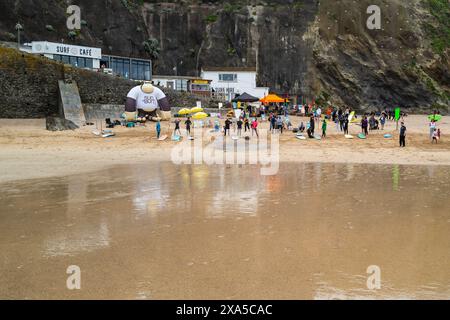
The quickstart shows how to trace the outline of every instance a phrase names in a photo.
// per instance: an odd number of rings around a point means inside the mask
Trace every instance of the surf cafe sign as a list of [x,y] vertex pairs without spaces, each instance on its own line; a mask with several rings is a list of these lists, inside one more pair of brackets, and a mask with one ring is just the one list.
[[39,54],[51,54],[72,56],[86,58],[97,59],[101,59],[101,49],[99,48],[86,47],[56,43],[46,42],[32,42],[32,52]]

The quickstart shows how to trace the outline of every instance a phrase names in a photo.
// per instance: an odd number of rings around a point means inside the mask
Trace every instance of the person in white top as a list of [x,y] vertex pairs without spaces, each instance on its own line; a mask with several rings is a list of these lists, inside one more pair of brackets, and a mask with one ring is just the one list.
[[319,124],[320,123],[322,112],[321,108],[319,106],[316,111],[316,120]]
[[433,120],[432,119],[429,125],[430,133],[430,139],[433,140],[433,135],[435,131],[436,127],[436,122]]
[[167,97],[161,89],[154,87],[150,82],[145,82],[144,84],[135,87],[131,89],[127,96],[127,99],[125,107],[126,112],[138,112],[138,117],[153,120],[158,117],[157,112],[158,108],[165,112],[170,112],[171,110]]

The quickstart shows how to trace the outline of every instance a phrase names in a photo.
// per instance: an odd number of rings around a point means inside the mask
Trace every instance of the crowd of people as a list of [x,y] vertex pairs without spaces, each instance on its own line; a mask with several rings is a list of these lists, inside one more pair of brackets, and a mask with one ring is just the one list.
[[[361,131],[360,136],[364,138],[368,137],[372,131],[380,130],[383,131],[388,122],[395,122],[399,135],[399,141],[400,147],[406,147],[406,137],[407,129],[405,123],[407,114],[403,112],[399,114],[395,115],[394,111],[387,109],[378,113],[373,112],[365,114],[359,119],[355,112],[350,108],[345,107],[337,108],[330,107],[324,113],[320,106],[302,106],[297,108],[300,116],[307,117],[310,119],[305,124],[302,120],[299,126],[294,128],[291,122],[289,110],[285,107],[279,107],[267,114],[265,109],[259,110],[259,114],[253,113],[251,108],[243,108],[241,115],[238,119],[230,116],[225,119],[222,129],[224,136],[230,136],[233,134],[239,137],[248,132],[259,137],[258,129],[260,125],[258,118],[269,123],[269,129],[272,134],[282,134],[287,131],[299,134],[305,133],[311,139],[322,139],[327,138],[327,132],[329,127],[329,123],[334,123],[337,132],[340,132],[347,136],[349,135],[349,128],[351,123],[361,127]],[[429,125],[430,133],[430,139],[432,143],[438,143],[441,137],[441,131],[438,127],[438,122],[435,118],[431,118]],[[186,130],[186,134],[190,136],[193,123],[191,118],[187,118],[184,123]],[[174,133],[181,136],[180,119],[176,119]],[[214,130],[220,131],[220,123],[218,120]],[[436,111],[434,115],[439,114]]]

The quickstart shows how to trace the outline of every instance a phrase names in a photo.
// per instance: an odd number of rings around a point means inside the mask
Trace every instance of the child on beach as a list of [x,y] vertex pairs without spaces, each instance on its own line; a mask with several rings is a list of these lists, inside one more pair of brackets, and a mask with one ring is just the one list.
[[250,125],[249,120],[246,116],[244,119],[244,124],[245,132],[250,131]]
[[327,121],[325,120],[323,120],[322,125],[322,137],[324,138],[326,137],[327,125]]
[[259,138],[259,136],[258,129],[257,129],[259,124],[258,123],[257,119],[256,120],[256,117],[252,123],[252,135],[253,137],[253,132],[255,132],[257,137]]
[[191,128],[192,122],[189,117],[185,122],[186,127],[186,131],[189,136],[191,133]]
[[383,113],[380,119],[381,126],[381,130],[384,130],[385,125],[386,121],[386,115]]
[[159,139],[161,135],[161,124],[159,120],[158,121],[156,125],[157,139]]
[[368,134],[368,120],[366,115],[362,120],[361,122],[362,132],[363,134],[367,136]]
[[270,131],[273,132],[276,130],[276,121],[277,121],[275,116],[272,113],[270,121]]
[[243,122],[241,117],[237,122],[237,132],[238,136],[241,136],[242,134],[242,130]]
[[436,122],[435,120],[431,120],[430,124],[429,122],[430,137],[431,141],[433,139],[433,135],[436,128]]
[[438,141],[438,131],[435,127],[433,134],[432,135],[432,143],[434,143],[434,141],[437,145]]
[[180,121],[181,120],[177,119],[175,121],[175,126],[174,135],[177,135],[177,132],[179,136],[181,136],[180,125]]
[[277,119],[276,123],[276,127],[277,131],[278,132],[282,134],[283,134],[283,122],[281,117],[280,115]]
[[224,132],[224,136],[227,136],[227,132],[229,136],[230,132],[230,127],[232,123],[230,119],[228,119],[225,121]]

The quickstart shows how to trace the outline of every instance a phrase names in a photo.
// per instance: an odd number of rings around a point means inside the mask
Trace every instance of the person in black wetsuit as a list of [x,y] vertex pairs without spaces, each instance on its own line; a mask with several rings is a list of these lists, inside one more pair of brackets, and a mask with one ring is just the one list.
[[180,124],[180,120],[178,119],[175,120],[175,124],[174,135],[176,135],[178,133],[179,136],[181,136]]
[[314,135],[315,131],[315,121],[314,116],[311,116],[310,121],[310,126],[309,131],[310,129],[311,135],[315,136]]
[[400,147],[406,147],[406,133],[407,129],[404,123],[402,121],[400,131]]
[[344,116],[344,120],[343,124],[344,134],[347,135],[349,134],[349,121],[348,116]]
[[249,119],[246,117],[244,117],[244,122],[245,132],[250,131],[251,131]]
[[192,122],[189,117],[186,122],[185,122],[187,134],[190,135],[191,133],[191,128]]
[[231,121],[230,118],[229,120],[228,118],[225,122],[224,132],[224,136],[227,136],[227,131],[229,136],[230,131]]
[[241,136],[242,134],[242,130],[243,122],[241,117],[237,122],[237,132],[238,136]]
[[365,136],[368,136],[368,128],[369,122],[367,118],[367,116],[365,116],[362,120],[361,122],[362,132]]

